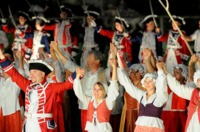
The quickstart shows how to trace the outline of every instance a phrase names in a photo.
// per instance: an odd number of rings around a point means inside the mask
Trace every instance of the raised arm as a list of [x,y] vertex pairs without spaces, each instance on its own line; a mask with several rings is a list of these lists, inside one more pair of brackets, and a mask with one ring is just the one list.
[[166,68],[166,66],[163,67],[163,68],[165,75],[166,73],[167,79],[167,84],[168,84],[170,89],[177,95],[180,97],[184,98],[185,99],[190,100],[192,93],[194,89],[194,88],[186,86],[187,85],[179,84],[181,83],[177,81],[176,78],[171,75]]
[[112,71],[112,75],[109,87],[108,88],[106,100],[106,103],[108,107],[108,109],[112,110],[114,106],[115,103],[114,103],[117,98],[119,94],[119,88],[117,80],[117,62],[116,53],[111,52],[112,55],[113,56],[109,58],[109,64],[111,67]]
[[146,73],[151,73],[155,72],[156,68],[156,61],[154,56],[151,50],[152,49],[145,48],[143,51],[143,58],[146,69]]
[[89,101],[90,101],[91,97],[87,96],[83,93],[82,87],[80,79],[83,77],[85,72],[84,69],[78,68],[76,70],[76,77],[74,81],[73,87],[75,94],[79,100],[85,104],[86,105],[88,105]]
[[70,60],[68,59],[70,58],[66,58],[59,49],[58,47],[58,43],[54,41],[51,41],[50,46],[55,52],[56,56],[57,54],[58,60],[60,60],[62,64],[63,64],[66,69],[72,72],[74,72],[78,66],[76,66],[78,65]]
[[158,68],[157,74],[158,72],[158,76],[156,80],[156,99],[154,103],[156,103],[155,105],[159,107],[163,106],[164,103],[166,103],[168,98],[167,85],[166,77],[163,71],[164,63],[165,62],[157,62],[156,64],[157,70]]
[[24,91],[25,91],[27,86],[30,82],[30,81],[19,73],[14,67],[11,63],[3,54],[1,48],[0,50],[0,64],[4,71],[5,72],[11,77],[13,82],[16,82],[19,87]]
[[58,47],[58,43],[54,41],[51,41],[50,46],[51,50],[54,50],[56,54],[63,64],[65,64],[68,60],[69,59],[65,57],[61,52]]

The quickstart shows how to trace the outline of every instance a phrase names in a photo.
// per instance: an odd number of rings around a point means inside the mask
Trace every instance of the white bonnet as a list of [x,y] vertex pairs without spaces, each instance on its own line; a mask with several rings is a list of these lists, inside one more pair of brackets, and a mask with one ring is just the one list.
[[181,75],[186,79],[187,79],[188,75],[188,73],[187,66],[186,66],[183,64],[178,64],[174,66],[174,70],[175,68],[178,69],[182,69]]
[[142,79],[141,82],[142,85],[144,85],[144,81],[148,78],[150,78],[154,80],[154,82],[155,82],[157,78],[157,74],[155,73],[146,73]]
[[145,72],[143,65],[141,64],[134,64],[130,66],[128,72],[129,76],[132,70],[137,71],[139,71],[143,76]]

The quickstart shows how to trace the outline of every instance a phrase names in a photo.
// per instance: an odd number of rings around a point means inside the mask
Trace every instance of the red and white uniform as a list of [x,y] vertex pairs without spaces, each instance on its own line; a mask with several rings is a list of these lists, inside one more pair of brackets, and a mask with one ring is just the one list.
[[[14,33],[14,40],[12,44],[12,49],[16,49],[20,50],[25,53],[29,53],[30,55],[32,47],[33,43],[33,42],[32,38],[29,38],[25,39],[25,36],[20,34],[16,33],[16,29],[14,26],[13,28],[8,26],[9,25],[2,25],[2,29],[7,33]],[[17,25],[17,27],[21,32],[26,33],[31,33],[32,31],[32,27],[30,25],[26,24],[24,25]]]
[[[25,120],[24,120],[26,132],[38,132],[42,131],[49,132],[55,131],[53,132],[58,132],[57,122],[54,121],[56,121],[54,113],[58,107],[56,107],[57,103],[56,105],[57,94],[65,90],[72,89],[73,85],[70,81],[69,81],[62,83],[50,83],[45,80],[42,82],[35,85],[31,81],[24,77],[16,71],[16,70],[12,65],[6,66],[8,67],[3,68],[6,73],[10,75],[14,83],[15,82],[25,93]],[[5,62],[7,60],[5,59],[0,61],[2,62],[1,63]]]
[[176,94],[181,97],[185,99],[190,100],[188,108],[188,115],[185,128],[185,132],[199,132],[200,128],[200,93],[199,88],[196,88],[188,87],[184,85],[180,85],[176,79],[170,74],[168,74],[167,77],[168,85],[169,85],[171,90]]
[[158,41],[163,42],[167,42],[166,51],[165,50],[164,61],[166,62],[166,66],[170,73],[173,73],[173,66],[177,64],[182,64],[183,62],[183,60],[185,60],[187,61],[190,55],[189,49],[188,49],[186,44],[184,40],[181,37],[179,32],[178,31],[170,30],[169,31],[165,33],[158,37]]
[[[100,28],[98,31],[98,33],[109,38],[113,44],[114,43],[117,46],[118,50],[122,51],[122,53],[127,53],[129,56],[130,61],[132,61],[132,51],[131,47],[132,43],[129,39],[130,39],[129,36],[127,37],[124,36],[123,33],[118,33],[117,31],[107,30]],[[123,58],[123,54],[122,54],[117,57],[121,59]],[[122,65],[123,68],[124,66],[124,64],[120,64]],[[121,61],[119,62],[124,62],[122,61]]]
[[58,46],[60,50],[63,54],[65,56],[69,58],[72,58],[73,54],[72,52],[72,48],[74,49],[78,49],[78,40],[77,36],[73,35],[73,37],[71,33],[72,33],[71,29],[72,25],[69,21],[65,20],[62,21],[51,25],[45,25],[44,30],[54,30],[54,41],[58,42]]

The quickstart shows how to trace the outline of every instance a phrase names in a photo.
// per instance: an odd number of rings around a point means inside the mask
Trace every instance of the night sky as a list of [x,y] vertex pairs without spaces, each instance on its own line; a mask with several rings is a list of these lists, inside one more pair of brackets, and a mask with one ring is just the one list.
[[[169,9],[172,14],[181,15],[199,15],[200,13],[200,8],[199,10],[200,5],[199,0],[169,0]],[[128,7],[133,9],[143,15],[147,15],[150,14],[149,0],[124,0],[124,1]],[[7,10],[9,4],[13,11],[24,9],[22,10],[28,10],[29,8],[28,4],[27,4],[26,0],[0,0],[0,7],[3,12],[8,13]],[[152,2],[154,13],[160,15],[166,15],[166,13],[164,9],[157,0],[151,0]],[[34,3],[38,3],[41,1],[46,1],[44,0],[28,0],[30,4]],[[47,0],[49,1],[53,1],[55,2],[57,0]],[[56,7],[55,3],[54,5],[53,4],[54,8]],[[165,0],[161,0],[164,2],[165,2]],[[117,3],[116,1],[115,4]],[[44,2],[43,3],[44,5]]]

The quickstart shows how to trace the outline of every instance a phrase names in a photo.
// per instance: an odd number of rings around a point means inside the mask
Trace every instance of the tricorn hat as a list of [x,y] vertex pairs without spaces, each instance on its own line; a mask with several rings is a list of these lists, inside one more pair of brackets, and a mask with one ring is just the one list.
[[29,65],[29,71],[33,69],[38,70],[39,70],[45,73],[45,75],[47,75],[53,71],[54,70],[49,64],[42,60],[38,60],[32,59],[28,61]]

